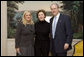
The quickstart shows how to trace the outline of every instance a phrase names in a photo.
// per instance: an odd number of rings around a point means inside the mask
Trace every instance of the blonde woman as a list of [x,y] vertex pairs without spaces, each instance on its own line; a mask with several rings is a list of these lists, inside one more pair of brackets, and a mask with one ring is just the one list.
[[16,53],[21,53],[21,55],[26,56],[34,56],[34,24],[32,20],[32,16],[30,12],[29,11],[25,11],[23,14],[22,21],[18,23],[16,33],[15,43]]

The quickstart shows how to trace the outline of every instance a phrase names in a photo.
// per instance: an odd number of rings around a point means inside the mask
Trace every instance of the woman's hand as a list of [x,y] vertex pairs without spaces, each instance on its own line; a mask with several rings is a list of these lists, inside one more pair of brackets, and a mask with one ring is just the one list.
[[69,44],[67,43],[65,43],[64,47],[64,51],[65,50],[69,48]]
[[16,48],[16,53],[19,53],[20,51],[20,49],[18,48]]

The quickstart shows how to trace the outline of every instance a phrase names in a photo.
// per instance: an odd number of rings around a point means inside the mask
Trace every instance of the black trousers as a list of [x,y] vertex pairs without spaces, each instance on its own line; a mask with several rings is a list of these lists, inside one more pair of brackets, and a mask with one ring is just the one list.
[[65,52],[61,52],[57,53],[54,48],[51,50],[52,56],[67,56],[67,51]]
[[50,41],[37,41],[36,39],[35,46],[35,50],[34,48],[35,52],[35,56],[48,56],[49,55],[50,45]]
[[52,56],[67,56],[67,52],[63,52],[61,53],[52,53]]

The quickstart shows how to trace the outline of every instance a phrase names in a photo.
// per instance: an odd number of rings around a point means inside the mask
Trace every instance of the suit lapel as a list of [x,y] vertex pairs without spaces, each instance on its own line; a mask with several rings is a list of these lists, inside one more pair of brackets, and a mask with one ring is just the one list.
[[50,21],[50,32],[52,38],[52,28],[53,18],[55,17],[52,17]]
[[51,25],[53,22],[53,18],[55,17],[52,17],[51,20]]
[[[56,28],[55,35],[56,37],[56,32],[60,23],[62,18],[62,14],[60,14],[58,22]],[[53,18],[55,17],[52,17],[50,21],[50,25],[51,29],[50,27],[51,34],[51,38],[52,36],[52,28]]]
[[51,27],[52,29],[53,18],[55,17],[52,17],[50,23],[51,23]]

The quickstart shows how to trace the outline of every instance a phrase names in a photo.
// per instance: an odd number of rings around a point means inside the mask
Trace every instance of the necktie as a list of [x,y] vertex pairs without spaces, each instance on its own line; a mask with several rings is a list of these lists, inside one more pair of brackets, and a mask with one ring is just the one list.
[[52,25],[52,33],[53,39],[54,39],[56,27],[56,22],[57,24],[56,19],[56,17],[54,17]]

